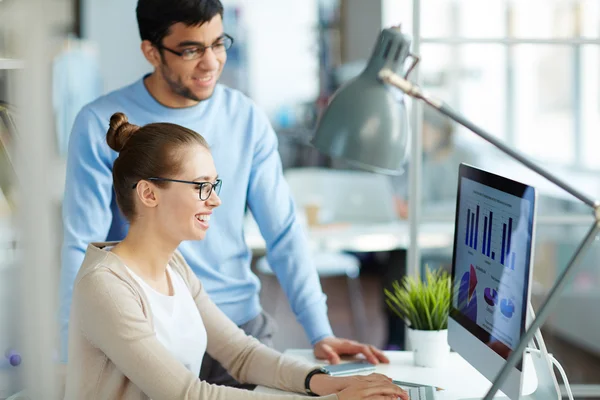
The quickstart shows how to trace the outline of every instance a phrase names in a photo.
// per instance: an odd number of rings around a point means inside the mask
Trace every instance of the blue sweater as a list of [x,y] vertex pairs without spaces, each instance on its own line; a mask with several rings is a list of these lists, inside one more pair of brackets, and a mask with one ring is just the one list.
[[132,124],[143,125],[154,122],[171,122],[185,126],[203,135],[209,144],[223,185],[220,195],[223,204],[216,209],[211,220],[211,228],[204,241],[183,242],[179,249],[213,300],[228,317],[240,325],[258,316],[261,311],[259,300],[260,282],[250,269],[251,252],[245,243],[243,229],[244,215],[248,206],[255,218],[267,244],[268,260],[290,301],[292,309],[305,330],[312,344],[333,334],[327,316],[326,299],[310,256],[305,233],[297,220],[295,208],[288,186],[283,177],[276,136],[265,114],[245,96],[238,91],[219,85],[210,99],[188,108],[174,109],[163,106],[152,97],[144,86],[143,79],[102,97],[82,109],[76,118],[69,143],[63,212],[64,234],[60,283],[60,318],[62,359],[66,361],[68,324],[74,280],[83,260],[86,247],[90,242],[120,240],[127,234],[127,224],[117,207],[112,186],[112,165],[118,154],[106,145],[106,133],[111,115],[119,111],[124,112]]

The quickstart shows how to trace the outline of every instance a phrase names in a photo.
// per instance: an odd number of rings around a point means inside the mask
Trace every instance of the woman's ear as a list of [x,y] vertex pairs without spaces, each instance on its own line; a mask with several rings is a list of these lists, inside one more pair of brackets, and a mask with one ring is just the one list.
[[151,208],[158,206],[158,194],[155,186],[144,180],[141,180],[136,187],[136,193],[141,203],[145,206]]

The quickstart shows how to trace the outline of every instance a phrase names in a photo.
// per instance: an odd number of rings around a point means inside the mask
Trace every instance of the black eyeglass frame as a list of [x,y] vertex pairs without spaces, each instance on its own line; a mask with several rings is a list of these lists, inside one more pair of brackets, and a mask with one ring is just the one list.
[[[219,51],[215,51],[214,47],[219,45],[223,45],[223,51],[225,52],[231,48],[234,42],[233,37],[227,34],[223,34],[219,40],[228,40],[228,46],[224,43],[213,43],[212,45],[204,46],[195,45],[197,46],[191,46],[187,49],[180,51],[174,50],[165,46],[160,43],[155,43],[156,47],[167,51],[180,57],[185,61],[189,61],[196,60],[203,58],[205,54],[207,49],[210,48],[216,53],[220,53]],[[198,49],[198,57],[188,58],[184,56],[185,52],[192,48]]]
[[[209,182],[202,182],[181,180],[175,179],[156,177],[152,177],[144,180],[153,181],[174,182],[195,185],[199,187],[199,197],[201,201],[205,201],[209,199],[213,191],[219,196],[222,184],[222,179],[216,179],[215,183]],[[205,185],[210,185],[211,187],[210,191],[204,199],[202,196],[203,189]],[[132,189],[136,189],[138,182],[132,185]]]

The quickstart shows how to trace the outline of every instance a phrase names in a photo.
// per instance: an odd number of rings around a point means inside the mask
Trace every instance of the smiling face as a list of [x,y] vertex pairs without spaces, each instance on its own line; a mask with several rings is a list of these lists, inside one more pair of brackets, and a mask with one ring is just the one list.
[[[156,227],[166,235],[166,240],[177,242],[188,240],[203,240],[209,227],[212,211],[222,203],[214,189],[207,200],[200,200],[199,191],[199,185],[176,182],[169,182],[161,187],[153,185],[156,192],[156,206],[151,211]],[[186,181],[215,183],[217,179],[217,174],[213,159],[210,153],[204,146],[194,145],[177,151],[182,167],[177,175],[169,178]]]
[[221,74],[227,58],[227,53],[218,47],[207,49],[200,58],[193,60],[186,60],[173,52],[181,53],[221,43],[224,36],[222,18],[218,14],[208,22],[198,26],[188,26],[179,22],[170,26],[169,31],[160,44],[152,44],[145,40],[141,46],[145,56],[155,68],[155,78],[157,82],[158,97],[170,107],[189,106],[210,98],[214,91],[217,81]]

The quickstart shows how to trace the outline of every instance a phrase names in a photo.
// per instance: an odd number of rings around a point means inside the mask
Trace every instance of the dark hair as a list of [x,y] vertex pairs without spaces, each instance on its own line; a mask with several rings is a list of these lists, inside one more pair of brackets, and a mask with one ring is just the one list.
[[199,26],[212,20],[217,14],[223,17],[223,6],[219,0],[139,0],[137,5],[136,12],[139,31],[142,41],[147,40],[155,44],[161,44],[163,38],[169,34],[169,30],[172,25],[179,22],[189,26]]
[[[112,115],[106,137],[107,144],[119,154],[113,165],[113,183],[117,203],[126,218],[130,221],[135,217],[134,196],[135,192],[132,188],[139,180],[155,177],[171,177],[177,175],[181,169],[181,157],[180,153],[181,147],[198,144],[208,149],[209,147],[206,141],[200,134],[179,125],[168,123],[153,123],[141,127],[129,123],[125,114],[119,112]],[[153,181],[156,185],[165,187],[169,182]]]

